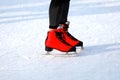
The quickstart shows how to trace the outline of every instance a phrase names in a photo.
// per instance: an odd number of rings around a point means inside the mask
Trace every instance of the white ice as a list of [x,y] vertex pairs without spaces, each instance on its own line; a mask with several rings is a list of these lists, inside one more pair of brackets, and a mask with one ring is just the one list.
[[[120,80],[120,1],[118,0],[71,0],[69,15],[68,19],[71,23],[69,30],[69,32],[73,35],[78,39],[83,41],[85,49],[81,52],[78,49],[78,55],[75,57],[63,57],[43,56],[40,54],[46,53],[44,49],[44,43],[47,33],[49,24],[48,13],[49,6],[50,0],[5,0],[0,2],[0,80]],[[54,53],[60,53],[62,52],[56,51],[51,52]]]

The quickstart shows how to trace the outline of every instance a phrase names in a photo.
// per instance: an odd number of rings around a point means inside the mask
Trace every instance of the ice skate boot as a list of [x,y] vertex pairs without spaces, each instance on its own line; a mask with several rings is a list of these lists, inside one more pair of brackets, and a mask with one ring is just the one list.
[[62,32],[65,40],[67,42],[71,45],[74,46],[79,47],[80,46],[83,50],[83,42],[77,39],[68,32],[69,24],[71,23],[67,22],[64,24],[60,24],[60,28],[59,26],[58,31]]
[[76,50],[76,48],[72,46],[65,41],[64,40],[62,36],[61,37],[61,33],[60,33],[56,30],[52,30],[48,32],[47,37],[45,41],[45,49],[48,53],[54,49],[64,52],[75,52]]

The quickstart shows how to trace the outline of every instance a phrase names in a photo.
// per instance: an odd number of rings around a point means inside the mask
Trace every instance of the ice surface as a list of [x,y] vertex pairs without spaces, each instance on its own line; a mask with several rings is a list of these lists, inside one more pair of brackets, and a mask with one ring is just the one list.
[[[80,52],[78,50],[78,54],[77,57],[45,57],[41,55],[41,54],[45,53],[44,46],[44,42],[47,34],[48,28],[48,16],[49,0],[14,0],[8,1],[10,0],[5,0],[0,2],[0,80],[120,80],[120,25],[120,1],[118,0],[71,0],[71,4],[70,9],[69,16],[68,20],[71,22],[69,30],[70,33],[80,40],[84,41],[84,47],[85,47],[84,51]],[[62,52],[57,51],[53,51],[53,53],[60,53]]]

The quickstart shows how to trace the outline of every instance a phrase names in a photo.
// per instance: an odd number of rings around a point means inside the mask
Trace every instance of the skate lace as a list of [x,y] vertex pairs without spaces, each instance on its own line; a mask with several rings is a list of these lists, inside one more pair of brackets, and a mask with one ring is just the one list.
[[72,36],[69,32],[65,32],[72,38],[70,39],[77,40],[76,38]]
[[65,39],[64,34],[61,32],[57,32],[57,34],[56,32],[57,36],[59,39],[60,40],[65,44],[69,46],[71,45],[69,44],[65,41]]

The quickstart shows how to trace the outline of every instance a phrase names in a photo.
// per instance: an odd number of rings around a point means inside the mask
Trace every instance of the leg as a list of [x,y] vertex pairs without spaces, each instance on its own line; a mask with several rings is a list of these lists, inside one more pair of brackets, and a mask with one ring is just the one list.
[[67,22],[68,13],[69,9],[70,0],[66,0],[65,2],[61,4],[60,14],[59,12],[60,15],[59,16],[59,24],[61,24]]
[[69,4],[70,0],[52,0],[50,4],[49,13],[49,24],[50,24],[49,28],[55,29],[60,25],[58,24],[63,23],[67,21],[68,12],[69,8]]
[[54,29],[55,29],[59,26],[58,19],[60,11],[60,3],[59,5],[57,1],[59,0],[51,0],[50,6],[49,9],[49,28]]
[[61,12],[61,9],[63,9],[63,2],[64,4],[66,0],[52,0],[50,5],[49,12],[49,23],[50,25],[49,26],[50,30],[47,35],[47,37],[45,41],[45,50],[48,52],[52,51],[53,49],[57,49],[57,50],[65,52],[69,52],[76,51],[76,48],[75,47],[70,45],[71,44],[66,43],[65,39],[64,41],[62,34],[61,36],[61,32],[58,32],[57,27],[58,27],[61,20],[59,19],[62,19],[63,16],[62,15],[64,11]]

